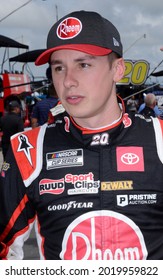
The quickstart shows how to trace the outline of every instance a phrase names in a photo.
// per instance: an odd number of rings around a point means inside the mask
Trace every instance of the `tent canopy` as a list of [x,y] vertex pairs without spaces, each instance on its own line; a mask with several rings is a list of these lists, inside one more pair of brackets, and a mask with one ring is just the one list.
[[5,47],[14,48],[18,48],[29,49],[29,46],[22,44],[12,39],[2,35],[0,35],[0,47]]
[[9,59],[10,62],[13,61],[26,63],[31,62],[35,62],[35,61],[40,54],[46,50],[44,49],[36,49],[38,50],[29,51],[22,54],[16,56]]
[[156,72],[151,74],[151,76],[159,77],[163,76],[163,70]]

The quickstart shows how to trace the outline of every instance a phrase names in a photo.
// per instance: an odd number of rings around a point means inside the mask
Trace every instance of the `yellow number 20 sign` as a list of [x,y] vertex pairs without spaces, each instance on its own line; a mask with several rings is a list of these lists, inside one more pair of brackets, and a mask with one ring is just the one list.
[[146,81],[148,74],[150,66],[148,62],[144,60],[138,60],[134,61],[130,60],[125,60],[125,68],[126,66],[125,73],[123,79],[121,79],[118,83],[118,84],[122,84],[126,85],[130,84],[135,85],[140,85],[144,83]]

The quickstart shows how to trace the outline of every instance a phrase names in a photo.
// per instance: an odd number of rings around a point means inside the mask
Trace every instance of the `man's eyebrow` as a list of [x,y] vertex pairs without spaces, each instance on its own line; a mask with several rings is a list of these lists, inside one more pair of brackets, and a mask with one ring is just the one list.
[[[86,54],[85,56],[79,57],[75,59],[74,58],[74,62],[82,62],[86,60],[89,60],[97,58],[96,57],[92,55]],[[53,58],[55,59],[51,59],[50,63],[51,65],[55,65],[64,63],[61,59],[57,59]]]
[[95,56],[89,55],[86,54],[84,57],[80,57],[74,60],[75,61],[79,62],[78,61],[80,62],[81,60],[81,62],[87,60],[95,59]]
[[50,65],[62,64],[62,61],[57,59],[51,59],[50,61]]

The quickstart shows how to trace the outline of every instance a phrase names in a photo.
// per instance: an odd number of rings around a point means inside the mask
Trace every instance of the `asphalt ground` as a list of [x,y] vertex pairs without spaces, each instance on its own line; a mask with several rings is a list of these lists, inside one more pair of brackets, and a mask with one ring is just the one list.
[[[34,229],[33,229],[29,238],[25,243],[24,248],[24,259],[27,260],[37,260],[39,259],[39,255],[38,250],[37,243],[35,235],[35,233]],[[0,151],[0,170],[2,165],[3,161],[3,158],[1,150]]]

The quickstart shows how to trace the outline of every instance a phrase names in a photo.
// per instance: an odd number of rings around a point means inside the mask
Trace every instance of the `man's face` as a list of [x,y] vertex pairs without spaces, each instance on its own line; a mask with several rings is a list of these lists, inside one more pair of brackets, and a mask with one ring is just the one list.
[[115,99],[115,87],[114,76],[115,72],[109,64],[108,56],[92,56],[82,52],[71,50],[60,50],[54,52],[51,57],[51,62],[52,74],[53,82],[60,100],[66,110],[76,121],[80,125],[87,125],[91,123],[95,125],[97,118],[100,122],[101,119],[101,125],[103,125],[103,120],[106,116],[113,105],[112,99]]
[[20,114],[21,110],[20,111],[20,107],[15,107],[14,111],[16,114]]

